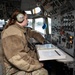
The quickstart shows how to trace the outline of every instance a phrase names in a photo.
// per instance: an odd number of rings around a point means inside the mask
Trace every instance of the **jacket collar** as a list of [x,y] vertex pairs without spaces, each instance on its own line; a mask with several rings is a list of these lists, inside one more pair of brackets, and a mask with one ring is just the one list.
[[26,33],[26,28],[21,26],[17,24],[14,25],[14,26],[21,30],[23,33]]

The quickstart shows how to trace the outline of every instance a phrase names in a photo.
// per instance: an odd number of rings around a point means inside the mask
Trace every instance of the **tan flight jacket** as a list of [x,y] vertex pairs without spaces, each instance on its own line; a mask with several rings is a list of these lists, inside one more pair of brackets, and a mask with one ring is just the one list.
[[[38,60],[37,57],[36,51],[35,50],[31,50],[28,46],[28,43],[27,38],[29,41],[29,38],[33,38],[40,42],[41,43],[43,43],[45,39],[43,38],[41,34],[36,31],[33,30],[29,28],[24,28],[19,25],[16,24],[16,25],[9,26],[7,29],[3,30],[1,36],[2,46],[4,53],[4,62],[7,72],[10,72],[10,75],[11,75],[17,72],[18,71],[22,70],[23,71],[30,73],[31,72],[39,69],[43,67],[42,66]],[[7,70],[8,69],[10,70]]]

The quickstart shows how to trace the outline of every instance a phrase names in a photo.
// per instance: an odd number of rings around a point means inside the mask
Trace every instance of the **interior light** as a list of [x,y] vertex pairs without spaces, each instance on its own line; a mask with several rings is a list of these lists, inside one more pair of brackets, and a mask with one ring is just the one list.
[[68,42],[71,44],[74,42],[71,40]]
[[72,35],[71,37],[70,35],[70,39],[73,39]]

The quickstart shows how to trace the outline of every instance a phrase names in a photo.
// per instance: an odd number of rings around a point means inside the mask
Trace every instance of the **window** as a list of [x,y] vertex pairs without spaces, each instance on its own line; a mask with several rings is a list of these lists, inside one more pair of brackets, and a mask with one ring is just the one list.
[[45,34],[45,29],[42,28],[43,24],[43,18],[37,18],[39,19],[35,19],[35,28],[33,28],[41,33]]
[[51,18],[48,18],[48,22],[49,28],[49,34],[51,34]]
[[33,11],[33,14],[36,14],[40,12],[41,11],[40,7],[37,7],[31,11]]
[[31,27],[32,29],[32,19],[28,19],[28,26],[26,27]]
[[28,14],[32,14],[31,11],[24,11]]
[[2,21],[0,18],[0,28],[4,27],[2,26],[5,25],[5,20],[3,19]]
[[3,28],[5,24],[5,20],[4,19],[0,19],[0,31],[4,29]]

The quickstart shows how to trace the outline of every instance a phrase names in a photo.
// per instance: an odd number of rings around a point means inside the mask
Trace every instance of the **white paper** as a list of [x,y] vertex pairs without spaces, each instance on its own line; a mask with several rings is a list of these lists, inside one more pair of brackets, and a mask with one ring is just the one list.
[[43,45],[36,45],[37,50],[42,49],[56,49],[57,47],[52,44],[45,44]]
[[[36,51],[38,52],[39,59],[40,61],[47,60],[51,60],[62,59],[66,58],[65,54],[61,51],[59,49],[53,50],[54,49],[50,50],[52,49],[48,50],[40,50]],[[56,51],[57,51],[57,52],[56,53]]]

